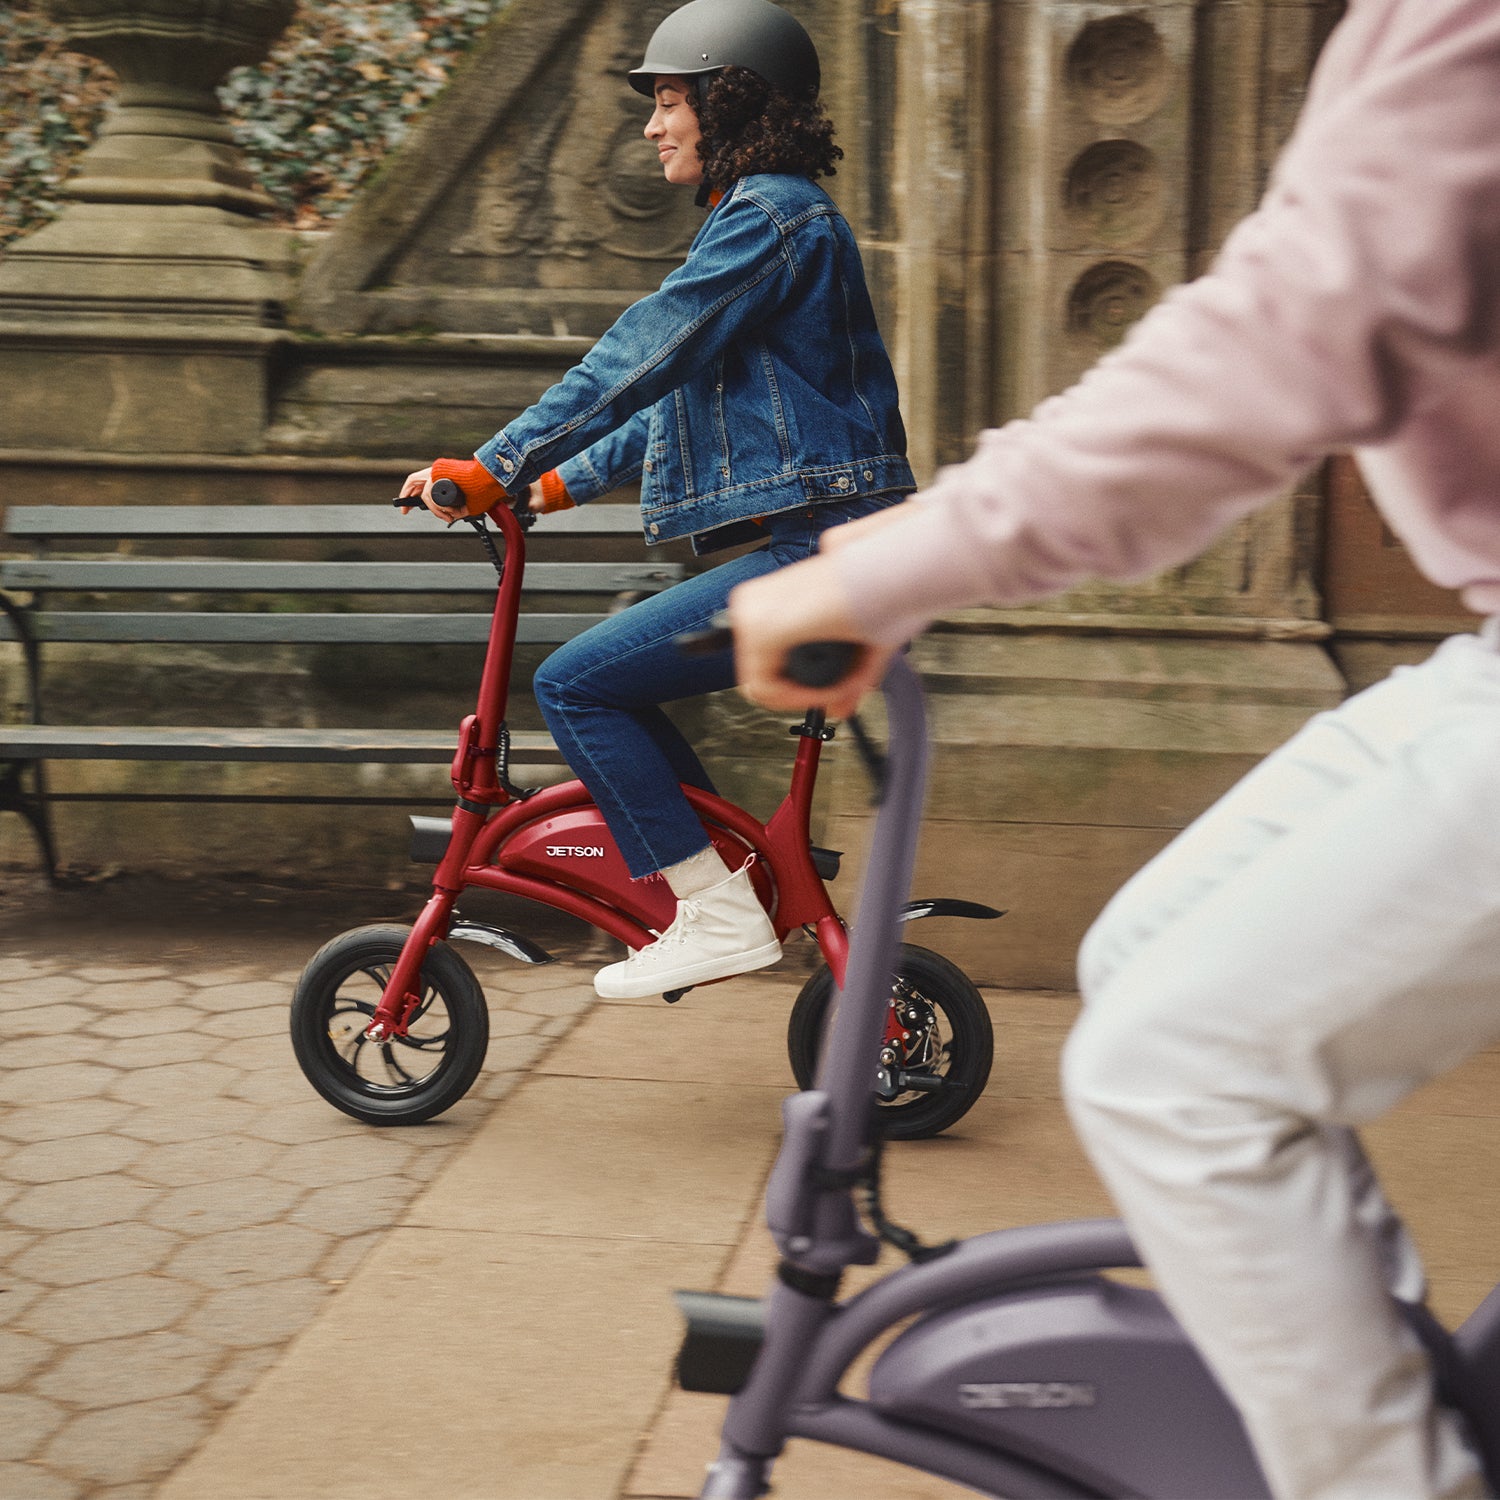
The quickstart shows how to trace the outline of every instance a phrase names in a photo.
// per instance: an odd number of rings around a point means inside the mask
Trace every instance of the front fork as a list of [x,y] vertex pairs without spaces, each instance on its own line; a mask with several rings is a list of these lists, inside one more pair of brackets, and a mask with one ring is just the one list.
[[[819,920],[815,925],[816,936],[836,985],[842,990],[848,956],[849,941],[847,929],[835,915]],[[902,1001],[894,996],[887,1010],[882,1041],[882,1065],[893,1067],[905,1056],[904,1045],[910,1040],[909,1028],[901,1013]],[[989,908],[974,907],[972,912],[966,910],[963,915],[1002,915]],[[912,903],[911,917],[928,914],[921,907],[935,903]]]
[[374,1043],[405,1036],[412,1016],[421,1002],[420,972],[430,949],[448,936],[455,904],[463,885],[463,876],[474,840],[486,824],[489,809],[462,799],[454,811],[449,845],[434,877],[434,890],[410,932],[365,1033],[366,1039]]

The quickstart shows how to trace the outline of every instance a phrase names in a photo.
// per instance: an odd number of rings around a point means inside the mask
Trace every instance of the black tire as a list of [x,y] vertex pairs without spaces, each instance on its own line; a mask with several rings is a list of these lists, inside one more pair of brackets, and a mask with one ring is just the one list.
[[[915,1031],[908,1052],[908,1072],[941,1076],[944,1085],[940,1092],[907,1091],[879,1102],[878,1113],[888,1139],[918,1139],[935,1135],[955,1124],[979,1098],[989,1077],[993,1060],[993,1027],[979,991],[961,970],[940,954],[906,943],[900,950],[894,1001],[920,1006],[924,1023]],[[788,1054],[799,1088],[812,1087],[835,991],[833,976],[823,964],[804,985],[791,1011],[788,1029]]]
[[482,1066],[488,1046],[489,1020],[482,989],[468,964],[445,942],[433,946],[421,970],[422,1001],[409,1023],[407,1037],[371,1043],[363,1035],[410,931],[394,924],[352,929],[326,944],[308,963],[297,984],[290,1012],[291,1039],[297,1060],[308,1081],[325,1100],[356,1119],[375,1125],[413,1125],[450,1109],[470,1089]]

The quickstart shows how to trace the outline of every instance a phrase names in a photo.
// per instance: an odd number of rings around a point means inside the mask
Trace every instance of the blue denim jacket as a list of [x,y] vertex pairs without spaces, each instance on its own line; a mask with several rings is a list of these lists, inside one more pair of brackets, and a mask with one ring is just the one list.
[[853,233],[830,197],[809,178],[787,174],[755,174],[739,180],[707,218],[682,265],[619,318],[575,368],[475,454],[512,494],[555,466],[575,501],[582,504],[639,478],[646,538],[651,544],[690,535],[699,554],[759,535],[754,519],[827,501],[894,498],[914,490],[893,370],[878,331]]

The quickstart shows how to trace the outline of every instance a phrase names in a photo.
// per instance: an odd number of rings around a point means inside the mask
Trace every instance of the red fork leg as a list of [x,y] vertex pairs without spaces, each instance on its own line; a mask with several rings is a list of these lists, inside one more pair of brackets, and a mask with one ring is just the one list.
[[412,1011],[420,1001],[420,970],[430,948],[446,934],[455,897],[451,894],[439,891],[430,898],[412,929],[366,1032],[368,1040],[378,1041],[391,1036],[403,1036]]

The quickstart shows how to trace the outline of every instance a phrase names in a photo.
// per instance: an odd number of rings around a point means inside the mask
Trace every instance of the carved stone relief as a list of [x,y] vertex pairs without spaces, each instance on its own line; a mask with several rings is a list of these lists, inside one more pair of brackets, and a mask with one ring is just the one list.
[[1067,56],[1066,79],[1088,116],[1101,125],[1118,126],[1136,123],[1156,112],[1164,102],[1171,86],[1171,69],[1161,35],[1146,16],[1131,14],[1094,20],[1082,27]]

